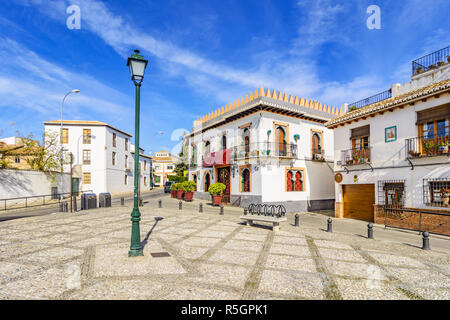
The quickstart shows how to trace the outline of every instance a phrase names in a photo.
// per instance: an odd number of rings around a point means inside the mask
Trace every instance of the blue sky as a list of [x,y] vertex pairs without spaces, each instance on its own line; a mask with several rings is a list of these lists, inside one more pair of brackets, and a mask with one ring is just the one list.
[[[36,136],[42,135],[43,121],[58,119],[62,97],[71,89],[80,89],[81,93],[69,96],[65,104],[64,119],[103,121],[134,134],[134,89],[125,60],[136,47],[149,61],[142,89],[141,114],[141,145],[146,151],[175,150],[181,133],[192,128],[192,121],[262,86],[339,107],[345,102],[350,103],[388,89],[394,83],[409,82],[412,60],[450,45],[450,3],[446,0],[354,0],[306,0],[296,1],[242,0],[140,1],[58,0],[7,0],[0,3],[0,137],[15,135],[17,130],[26,135],[31,132]],[[368,30],[366,8],[373,3],[381,8],[381,30]],[[66,7],[77,4],[81,10],[81,30],[68,30]]]

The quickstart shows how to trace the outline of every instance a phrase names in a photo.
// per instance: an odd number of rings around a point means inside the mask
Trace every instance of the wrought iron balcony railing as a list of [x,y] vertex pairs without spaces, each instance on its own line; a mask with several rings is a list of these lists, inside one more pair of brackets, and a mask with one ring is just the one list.
[[322,148],[318,148],[318,149],[313,148],[312,151],[312,160],[317,161],[325,161],[324,150]]
[[450,46],[447,47],[412,61],[412,76],[425,72],[432,69],[435,69],[442,65],[450,62]]
[[449,148],[450,150],[450,138],[449,134],[444,136],[436,136],[432,137],[428,136],[424,137],[418,137],[406,139],[406,157],[409,159],[425,157],[429,157],[446,155],[450,155]]
[[393,90],[389,89],[387,90],[372,96],[353,103],[348,105],[348,109],[349,111],[356,110],[365,106],[388,99],[392,97],[392,91]]
[[246,158],[257,157],[273,157],[292,158],[296,158],[298,154],[298,149],[296,144],[292,143],[289,144],[285,143],[261,142],[259,143],[252,143],[244,145],[237,146],[233,148],[233,152],[232,157],[235,160]]
[[370,146],[362,149],[353,149],[343,150],[341,151],[342,155],[342,165],[355,165],[359,164],[370,163],[371,161],[371,153]]

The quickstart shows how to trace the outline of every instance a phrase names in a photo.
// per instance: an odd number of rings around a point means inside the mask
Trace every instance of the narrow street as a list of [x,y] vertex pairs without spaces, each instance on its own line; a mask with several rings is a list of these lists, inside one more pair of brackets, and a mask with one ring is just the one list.
[[[18,209],[13,212],[8,211],[4,211],[0,212],[0,222],[30,217],[47,215],[59,212],[59,207],[55,206],[47,207],[41,206],[34,209],[30,208],[25,208],[22,210]],[[143,193],[142,192],[141,196],[144,200],[144,202],[155,198],[159,198],[165,195],[163,189],[155,189],[149,192]],[[120,206],[120,196],[112,197],[112,206]],[[125,204],[133,200],[133,195],[129,196],[125,196]],[[80,210],[80,203],[78,200],[78,210]]]

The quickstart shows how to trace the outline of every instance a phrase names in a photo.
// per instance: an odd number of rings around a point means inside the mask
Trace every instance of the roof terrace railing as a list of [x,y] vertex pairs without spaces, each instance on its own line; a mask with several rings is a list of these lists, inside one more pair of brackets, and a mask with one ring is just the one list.
[[439,66],[450,62],[450,46],[439,50],[412,61],[412,76],[425,72],[432,69],[438,68]]
[[356,110],[368,105],[384,100],[388,99],[392,97],[392,91],[393,90],[389,89],[387,90],[382,92],[354,103],[350,104],[349,103],[348,109],[349,111]]

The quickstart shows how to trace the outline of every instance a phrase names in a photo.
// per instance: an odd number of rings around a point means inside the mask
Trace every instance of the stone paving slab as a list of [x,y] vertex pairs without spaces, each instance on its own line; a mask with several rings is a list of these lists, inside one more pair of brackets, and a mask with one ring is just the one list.
[[[178,210],[178,202],[166,198],[162,210],[147,204],[141,208],[141,239],[144,250],[144,257],[128,257],[131,233],[130,207],[121,207],[90,210],[86,212],[58,214],[8,221],[0,224],[0,299],[190,299],[194,300],[213,299],[366,299],[381,300],[404,299],[450,299],[450,255],[444,252],[425,251],[415,246],[380,240],[370,240],[361,236],[326,232],[322,229],[301,226],[297,228],[288,223],[282,223],[280,231],[275,233],[265,226],[244,226],[240,220],[241,210],[226,208],[223,216],[219,215],[217,208],[206,208],[204,213],[198,213],[198,205],[184,205],[182,211]],[[150,253],[167,252],[169,257],[153,257]]]

